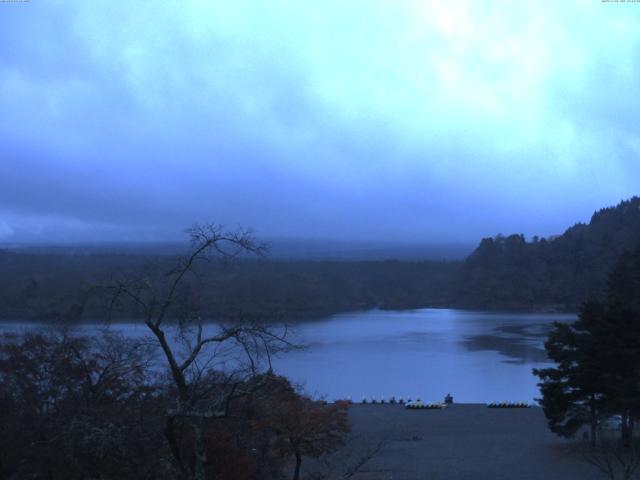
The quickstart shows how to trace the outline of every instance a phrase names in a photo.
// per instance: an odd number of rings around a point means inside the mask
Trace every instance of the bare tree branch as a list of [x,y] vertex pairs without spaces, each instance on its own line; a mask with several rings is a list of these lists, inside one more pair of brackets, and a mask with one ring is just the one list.
[[[270,371],[273,353],[292,347],[286,338],[287,331],[281,334],[241,318],[237,324],[212,326],[213,332],[207,332],[199,313],[199,306],[186,299],[183,313],[178,320],[178,343],[186,347],[186,354],[182,357],[167,337],[168,319],[175,314],[179,292],[188,276],[197,276],[196,265],[201,260],[209,260],[212,256],[226,261],[244,254],[264,255],[266,244],[257,243],[251,231],[240,229],[230,232],[225,231],[220,225],[193,225],[187,232],[191,240],[191,251],[186,257],[178,260],[175,267],[167,272],[165,289],[156,288],[146,275],[141,279],[115,282],[111,289],[113,295],[109,310],[110,314],[119,298],[124,298],[142,310],[144,315],[144,323],[158,342],[169,369],[170,376],[177,393],[177,404],[167,412],[166,435],[180,472],[187,472],[176,441],[175,429],[179,421],[186,421],[194,435],[195,461],[192,477],[199,480],[203,479],[205,455],[202,421],[228,416],[231,400],[253,393],[262,386],[262,380],[254,381],[260,370],[261,357],[265,357]],[[232,369],[231,374],[223,376],[212,368],[215,359],[235,350],[242,354],[244,358],[231,357]],[[221,366],[228,367],[229,363],[225,361]]]

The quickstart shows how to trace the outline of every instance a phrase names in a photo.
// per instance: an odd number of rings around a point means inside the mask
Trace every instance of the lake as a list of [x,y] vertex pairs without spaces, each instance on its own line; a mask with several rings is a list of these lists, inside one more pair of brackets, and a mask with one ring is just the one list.
[[[572,314],[537,314],[481,312],[446,309],[420,309],[403,311],[370,311],[335,315],[325,319],[296,325],[291,334],[294,342],[307,345],[305,349],[287,353],[274,361],[275,369],[303,386],[308,393],[330,399],[350,397],[358,403],[362,398],[419,397],[425,402],[440,401],[450,392],[455,401],[468,403],[498,401],[533,401],[539,394],[531,369],[549,365],[542,345],[554,321],[569,322],[577,318]],[[111,326],[135,337],[147,332],[140,324],[119,323]],[[12,331],[42,327],[16,322],[0,323],[0,331]],[[89,332],[101,328],[94,325],[83,325],[80,330]]]

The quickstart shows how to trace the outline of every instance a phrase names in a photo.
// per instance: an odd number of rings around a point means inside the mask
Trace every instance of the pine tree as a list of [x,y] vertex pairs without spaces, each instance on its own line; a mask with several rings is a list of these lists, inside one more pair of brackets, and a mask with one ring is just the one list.
[[632,441],[634,420],[640,417],[640,246],[635,252],[622,255],[609,277],[608,289],[605,301],[591,301],[584,304],[577,321],[572,324],[555,324],[545,345],[548,356],[558,365],[553,368],[535,369],[534,374],[540,377],[541,403],[552,431],[562,436],[571,436],[584,425],[590,425],[592,442],[595,442],[598,420],[605,415],[619,414],[622,418],[622,440],[626,445]]
[[534,374],[540,377],[541,381],[539,385],[542,395],[540,402],[544,410],[550,429],[555,433],[569,438],[585,425],[589,425],[591,432],[591,441],[595,442],[598,422],[603,408],[606,385],[596,354],[597,348],[593,333],[603,316],[605,309],[601,303],[594,301],[583,304],[578,321],[571,324],[556,323],[544,347],[550,359],[557,363],[557,368],[534,369]]

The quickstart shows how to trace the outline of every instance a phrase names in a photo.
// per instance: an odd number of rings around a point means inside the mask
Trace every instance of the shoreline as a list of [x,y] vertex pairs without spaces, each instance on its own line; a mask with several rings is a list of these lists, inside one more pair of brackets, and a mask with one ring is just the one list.
[[[266,316],[263,323],[276,325],[281,324],[292,325],[326,320],[341,315],[350,315],[375,311],[388,312],[399,312],[404,313],[422,310],[453,310],[470,313],[489,313],[501,315],[517,314],[522,315],[551,314],[558,314],[577,315],[578,311],[574,309],[554,309],[544,306],[516,308],[476,308],[468,306],[459,306],[439,304],[423,306],[402,308],[402,307],[373,306],[369,308],[358,308],[342,310],[334,312],[311,313],[298,317],[288,317],[283,315],[278,321],[273,319],[274,315]],[[115,318],[111,320],[82,319],[78,321],[68,322],[52,319],[37,319],[32,317],[10,316],[0,316],[0,323],[23,322],[33,324],[74,326],[75,325],[118,324],[132,324],[138,322],[143,322],[143,318]],[[210,318],[204,318],[203,324],[215,324],[221,321]],[[167,324],[173,323],[167,320]],[[225,321],[234,322],[227,320],[221,320]]]
[[[336,464],[344,463],[343,458],[373,451],[377,444],[382,447],[370,457],[352,478],[356,480],[423,480],[427,478],[434,480],[474,480],[481,478],[496,480],[534,480],[543,478],[573,480],[587,480],[601,478],[598,471],[581,458],[579,441],[560,438],[548,430],[545,418],[541,407],[496,409],[473,403],[454,404],[442,410],[410,410],[394,405],[369,405],[353,404],[348,413],[353,431],[347,444],[335,453]],[[311,473],[316,466],[312,460],[304,468]]]

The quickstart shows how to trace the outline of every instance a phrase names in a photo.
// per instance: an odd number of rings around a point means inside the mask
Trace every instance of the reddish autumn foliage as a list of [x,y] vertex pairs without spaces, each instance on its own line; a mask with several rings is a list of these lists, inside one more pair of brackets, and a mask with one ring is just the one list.
[[275,433],[275,446],[282,456],[294,456],[295,463],[293,476],[294,480],[299,478],[302,460],[303,456],[316,457],[333,451],[343,444],[346,435],[350,430],[347,415],[349,403],[345,401],[328,404],[322,401],[315,401],[296,392],[287,379],[280,377],[275,377],[274,382],[276,386],[272,391],[265,404],[266,414],[263,420],[268,427]]
[[153,458],[162,448],[162,400],[148,380],[143,354],[132,342],[117,336],[103,336],[98,339],[60,335],[33,334],[22,337],[2,337],[0,341],[0,478],[125,478],[157,476],[162,468]]
[[[176,417],[172,424],[167,420],[174,392],[152,374],[147,361],[154,356],[141,345],[116,335],[108,335],[91,338],[59,334],[36,334],[0,337],[0,478],[63,479],[163,479],[188,477],[194,468],[195,458],[192,423]],[[225,417],[202,419],[206,451],[206,478],[225,480],[261,480],[281,478],[293,471],[294,479],[298,477],[303,456],[317,457],[338,447],[349,430],[346,413],[348,404],[325,405],[298,394],[286,378],[267,374],[256,376],[236,388],[247,393],[234,398]],[[176,465],[173,448],[178,448],[183,465]],[[211,390],[217,388],[216,374],[209,377]],[[176,441],[173,447],[168,440],[172,437]]]

